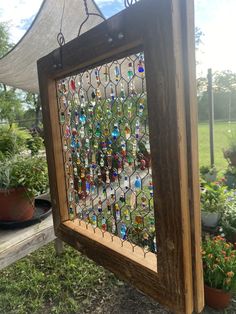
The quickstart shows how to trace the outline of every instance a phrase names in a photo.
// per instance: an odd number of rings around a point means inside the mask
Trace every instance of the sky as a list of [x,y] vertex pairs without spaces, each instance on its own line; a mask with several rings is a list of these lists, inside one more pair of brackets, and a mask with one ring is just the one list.
[[[213,71],[230,70],[236,72],[236,42],[234,34],[236,29],[236,0],[195,0],[195,25],[200,28],[204,35],[202,38],[202,43],[197,53],[198,66],[197,67],[198,76],[205,76],[208,68],[212,68]],[[32,22],[41,5],[42,0],[0,0],[0,21],[8,21],[10,28],[11,39],[15,44],[21,38]],[[109,17],[123,9],[124,0],[95,0],[98,5],[105,16]]]

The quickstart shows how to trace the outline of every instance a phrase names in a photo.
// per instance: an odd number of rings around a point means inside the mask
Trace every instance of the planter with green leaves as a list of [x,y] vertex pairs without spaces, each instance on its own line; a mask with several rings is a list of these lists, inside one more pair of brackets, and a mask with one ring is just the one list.
[[205,290],[205,300],[207,305],[218,310],[222,310],[228,307],[231,300],[231,293],[236,291],[236,252],[233,248],[233,246],[231,243],[227,243],[225,239],[219,236],[213,238],[207,237],[203,240],[202,245],[202,255],[204,276]]
[[236,165],[236,132],[231,132],[228,137],[228,147],[224,149],[223,150],[224,157],[226,158],[229,164],[230,165],[235,167]]
[[200,173],[202,178],[206,181],[208,182],[212,182],[216,181],[217,175],[217,171],[215,166],[211,167],[212,166],[202,166],[200,169]]
[[236,167],[230,166],[229,166],[225,172],[224,175],[225,179],[225,183],[229,189],[235,189],[236,187]]
[[221,220],[221,225],[223,230],[222,230],[225,235],[226,239],[235,245],[236,241],[236,195],[235,191],[232,191],[228,193],[227,206]]
[[206,183],[203,187],[201,193],[201,208],[202,220],[202,224],[207,227],[216,227],[224,211],[226,206],[227,196],[227,192],[225,187],[215,183]]
[[37,157],[29,158],[30,157],[25,158],[16,156],[0,160],[0,221],[25,221],[32,218],[34,211],[34,197],[47,191],[48,187],[48,180],[46,159]]

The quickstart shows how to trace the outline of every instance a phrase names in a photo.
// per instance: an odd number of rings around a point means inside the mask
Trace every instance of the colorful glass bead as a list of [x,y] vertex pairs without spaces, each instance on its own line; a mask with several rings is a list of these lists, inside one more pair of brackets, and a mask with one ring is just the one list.
[[65,114],[66,113],[62,112],[60,114],[60,123],[63,123],[61,124],[65,123]]
[[120,96],[121,100],[124,101],[125,97],[125,91],[122,83],[121,82]]
[[144,107],[144,100],[145,102],[144,98],[140,98],[139,103],[139,116],[142,116],[143,115]]
[[128,117],[131,118],[132,116],[132,104],[131,100],[128,104],[127,109],[128,113]]
[[75,110],[74,115],[75,124],[78,125],[79,123],[79,115],[77,110]]
[[114,206],[116,218],[116,221],[119,221],[121,219],[121,215],[119,205],[116,203]]
[[135,217],[135,223],[139,225],[143,224],[143,217],[139,215],[138,215],[136,216]]
[[116,232],[116,223],[114,218],[112,218],[112,224],[111,231],[114,235]]
[[144,72],[144,66],[143,57],[144,56],[140,55],[138,66],[138,72],[143,74]]
[[113,127],[112,136],[114,140],[115,138],[115,140],[119,137],[120,133],[118,127],[118,125],[116,124],[114,124],[114,129]]
[[123,222],[120,229],[121,238],[124,240],[126,240],[127,236],[127,228],[125,224]]
[[145,170],[146,168],[146,163],[145,159],[141,159],[140,162],[140,168],[141,170]]
[[83,138],[84,138],[85,134],[85,131],[84,126],[82,126],[79,131],[80,132],[78,132],[80,137]]
[[142,203],[142,207],[144,210],[147,206],[147,200],[145,196],[142,196],[141,199]]
[[157,252],[157,247],[156,240],[156,236],[154,236],[153,243],[154,252]]
[[79,118],[80,121],[83,126],[86,122],[87,118],[84,112],[84,110],[81,110],[81,114]]
[[108,198],[106,202],[107,207],[107,211],[110,212],[111,210],[111,206],[110,201]]
[[135,189],[137,190],[141,189],[142,184],[141,179],[139,176],[136,176],[136,178],[134,184]]
[[129,139],[131,135],[131,130],[127,122],[125,125],[125,135],[126,139]]
[[127,73],[129,81],[130,80],[133,78],[134,74],[133,70],[133,66],[132,62],[129,62],[128,65],[128,72]]
[[98,87],[96,90],[96,95],[98,99],[101,99],[102,95],[100,90]]
[[106,65],[105,64],[104,71],[104,75],[105,83],[107,83],[108,82],[109,74],[108,66]]
[[130,219],[130,214],[128,209],[126,208],[124,211],[125,218],[128,222]]
[[135,135],[136,139],[138,139],[140,134],[140,124],[139,120],[136,121],[135,130]]
[[102,224],[101,228],[102,226],[102,231],[104,231],[104,233],[107,229],[106,219],[104,216],[102,219]]
[[110,96],[112,101],[116,100],[115,99],[115,95],[114,91],[113,86],[114,85],[110,84]]
[[153,185],[151,180],[149,183],[149,192],[151,197],[153,197]]
[[75,80],[71,79],[70,84],[71,90],[74,92],[76,89]]
[[96,212],[94,212],[91,218],[91,223],[94,229],[95,228],[97,227],[97,217],[95,213]]
[[65,139],[63,147],[64,152],[65,150],[66,152],[68,147],[67,146],[67,141]]
[[99,197],[98,203],[98,207],[97,208],[99,213],[103,212],[102,211],[102,204],[101,197]]
[[95,135],[96,137],[100,137],[102,135],[100,127],[100,123],[97,123],[96,132],[95,130]]
[[114,73],[115,71],[115,80],[118,81],[119,81],[120,77],[120,71],[119,66],[116,65],[115,68]]
[[70,220],[74,219],[74,212],[72,207],[70,207],[69,210],[69,214]]
[[89,194],[90,192],[90,185],[88,181],[86,181],[86,193]]
[[109,178],[110,173],[108,169],[106,172],[106,183],[109,184],[110,184],[110,176]]

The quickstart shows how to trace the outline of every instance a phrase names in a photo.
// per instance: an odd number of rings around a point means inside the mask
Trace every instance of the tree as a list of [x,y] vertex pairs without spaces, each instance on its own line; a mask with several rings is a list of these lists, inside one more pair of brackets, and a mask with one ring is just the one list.
[[[2,83],[0,85],[0,120],[3,122],[7,122],[11,128],[14,121],[22,117],[23,113],[22,104],[19,97],[16,93],[15,89],[9,87]],[[0,22],[0,58],[4,55],[12,48],[12,44],[10,42],[9,32],[8,25],[5,23]]]
[[6,54],[13,46],[13,45],[10,41],[9,31],[7,23],[0,22],[0,58]]
[[15,92],[15,90],[11,88],[11,89],[6,87],[6,89],[3,89],[0,93],[0,120],[9,124],[10,128],[11,128],[14,122],[15,121],[20,119],[23,115],[22,103]]

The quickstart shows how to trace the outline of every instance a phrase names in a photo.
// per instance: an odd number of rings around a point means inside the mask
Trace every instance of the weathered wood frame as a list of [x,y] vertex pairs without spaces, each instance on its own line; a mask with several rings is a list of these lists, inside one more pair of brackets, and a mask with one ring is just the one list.
[[[116,15],[38,61],[38,69],[41,99],[42,100],[44,125],[55,231],[57,236],[113,272],[121,278],[127,280],[139,289],[158,300],[159,302],[180,313],[201,312],[204,303],[201,256],[200,251],[200,222],[197,141],[197,130],[195,86],[193,0],[150,0],[140,2]],[[138,51],[144,51],[145,57],[146,77],[153,179],[155,211],[158,249],[158,271],[147,267],[136,258],[123,252],[114,245],[105,245],[94,236],[89,235],[70,221],[68,215],[64,168],[57,107],[56,80],[129,55]],[[62,57],[62,67],[58,65],[60,57]]]

